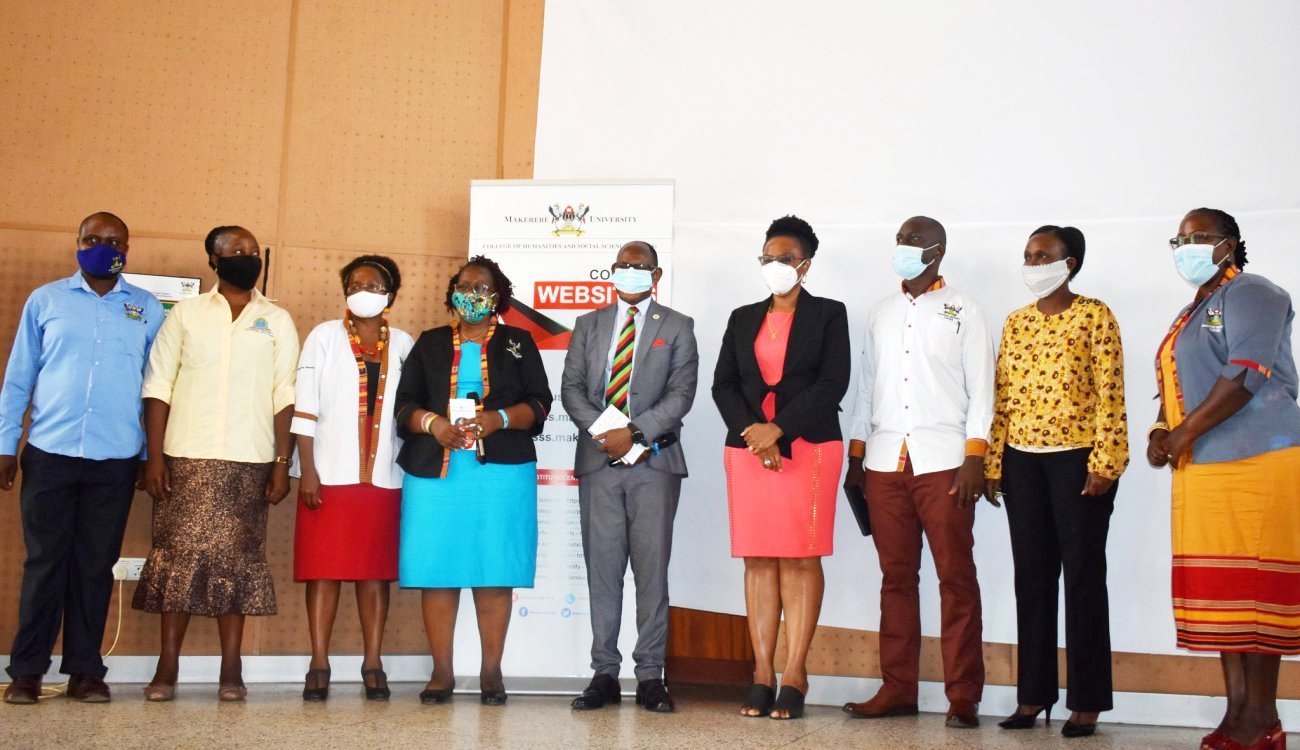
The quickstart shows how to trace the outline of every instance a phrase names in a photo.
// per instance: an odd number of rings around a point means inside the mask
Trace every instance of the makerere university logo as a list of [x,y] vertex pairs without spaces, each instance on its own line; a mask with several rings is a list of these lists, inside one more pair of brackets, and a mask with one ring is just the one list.
[[586,217],[590,210],[589,206],[579,202],[576,210],[570,204],[561,209],[561,205],[557,203],[547,208],[552,218],[552,235],[557,236],[572,236],[579,237],[585,234]]

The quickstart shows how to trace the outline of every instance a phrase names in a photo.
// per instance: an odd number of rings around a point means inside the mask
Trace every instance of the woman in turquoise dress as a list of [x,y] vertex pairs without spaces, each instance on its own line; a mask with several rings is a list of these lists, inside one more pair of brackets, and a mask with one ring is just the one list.
[[497,316],[509,308],[512,284],[492,260],[477,255],[449,280],[445,302],[457,319],[452,324],[423,332],[404,365],[395,410],[404,442],[397,461],[404,470],[398,581],[403,588],[422,588],[422,611],[435,669],[419,699],[426,704],[447,702],[454,688],[453,639],[461,588],[472,588],[481,642],[481,702],[498,706],[506,701],[501,663],[512,607],[513,588],[534,585],[537,542],[537,470],[533,438],[543,430],[552,399],[540,354],[528,331],[497,322]]

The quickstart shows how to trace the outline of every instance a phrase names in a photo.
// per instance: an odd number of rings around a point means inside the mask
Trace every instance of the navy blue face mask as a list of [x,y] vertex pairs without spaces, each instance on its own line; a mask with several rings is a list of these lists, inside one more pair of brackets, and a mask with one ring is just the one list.
[[126,255],[118,249],[106,244],[101,243],[77,251],[77,258],[80,268],[88,275],[99,278],[107,278],[115,276],[125,268]]

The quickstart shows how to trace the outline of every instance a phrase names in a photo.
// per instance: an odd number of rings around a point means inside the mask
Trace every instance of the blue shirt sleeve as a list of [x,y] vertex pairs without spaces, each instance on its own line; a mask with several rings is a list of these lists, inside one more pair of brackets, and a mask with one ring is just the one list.
[[5,375],[3,386],[0,390],[0,455],[16,455],[17,447],[23,431],[23,422],[39,372],[42,347],[41,325],[38,311],[39,301],[34,293],[24,305]]
[[1230,380],[1245,372],[1244,386],[1251,394],[1256,393],[1271,376],[1274,364],[1281,347],[1282,337],[1290,318],[1290,298],[1285,292],[1259,284],[1234,284],[1225,291],[1223,315],[1227,346],[1227,360],[1218,375]]

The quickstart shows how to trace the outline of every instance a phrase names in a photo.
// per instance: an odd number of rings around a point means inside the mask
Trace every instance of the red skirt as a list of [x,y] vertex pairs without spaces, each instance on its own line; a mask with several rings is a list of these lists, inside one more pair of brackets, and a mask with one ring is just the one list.
[[834,518],[843,461],[842,441],[813,444],[797,438],[792,444],[792,458],[783,460],[780,473],[764,468],[759,458],[743,448],[725,447],[724,459],[727,482],[732,556],[796,558],[830,556],[833,551]]
[[311,510],[300,501],[297,507],[294,550],[294,581],[299,582],[310,580],[340,580],[347,581],[378,580],[397,581],[401,503],[401,490],[379,488],[368,483],[342,486],[320,486],[321,506]]

